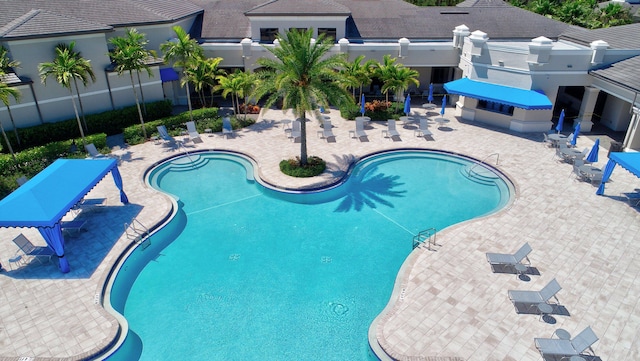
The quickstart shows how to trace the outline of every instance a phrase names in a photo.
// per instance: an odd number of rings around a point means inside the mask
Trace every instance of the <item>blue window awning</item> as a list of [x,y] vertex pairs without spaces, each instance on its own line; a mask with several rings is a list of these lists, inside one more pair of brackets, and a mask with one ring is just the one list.
[[552,109],[552,104],[548,97],[541,92],[494,84],[477,81],[466,78],[462,78],[444,84],[444,89],[451,94],[457,94],[477,99],[504,104],[528,110],[533,110]]
[[177,72],[172,68],[161,68],[160,71],[160,75],[162,83],[167,82],[174,81],[179,79],[179,76]]
[[48,245],[58,255],[60,270],[65,273],[69,271],[69,266],[64,253],[64,239],[62,235],[60,222],[63,216],[77,203],[99,182],[111,171],[116,186],[120,191],[121,201],[126,204],[128,200],[123,190],[122,179],[115,159],[58,159],[38,174],[0,201],[0,227],[34,227],[38,229]]

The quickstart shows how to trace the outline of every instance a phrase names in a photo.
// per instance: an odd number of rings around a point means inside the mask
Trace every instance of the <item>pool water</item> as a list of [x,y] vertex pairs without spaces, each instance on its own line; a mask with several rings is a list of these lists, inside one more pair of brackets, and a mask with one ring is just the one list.
[[153,186],[176,197],[181,207],[171,225],[151,237],[150,246],[135,251],[124,264],[114,284],[111,299],[113,306],[127,318],[130,330],[126,343],[110,360],[376,360],[369,347],[367,333],[370,324],[388,302],[398,270],[412,249],[413,235],[432,226],[439,230],[456,223],[494,212],[507,204],[510,196],[507,182],[495,175],[472,181],[465,174],[469,160],[431,152],[395,152],[371,157],[357,165],[345,183],[330,190],[305,194],[288,194],[265,188],[253,179],[251,164],[242,157],[219,153],[197,154],[192,167],[182,158],[166,162],[150,173],[149,180]]

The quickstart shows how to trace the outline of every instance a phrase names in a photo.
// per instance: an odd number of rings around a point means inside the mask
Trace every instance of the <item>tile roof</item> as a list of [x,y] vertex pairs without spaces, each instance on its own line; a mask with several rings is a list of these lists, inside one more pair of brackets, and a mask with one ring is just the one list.
[[506,2],[501,0],[466,0],[456,5],[458,7],[491,7],[504,6],[508,6],[510,5]]
[[201,12],[203,8],[186,1],[164,0],[114,0],[110,1],[90,0],[4,0],[3,9],[0,13],[0,37],[29,37],[50,36],[56,34],[82,33],[92,31],[108,31],[113,26],[129,26],[141,24],[171,22]]
[[247,11],[245,15],[349,15],[350,11],[348,7],[331,0],[300,1],[298,0],[272,0]]
[[[319,14],[326,14],[329,6],[334,12],[343,7],[351,13],[347,31],[349,37],[377,39],[397,39],[404,37],[416,39],[449,40],[452,36],[453,28],[458,25],[465,24],[473,31],[479,29],[487,33],[491,39],[531,39],[541,35],[554,40],[563,32],[569,29],[568,25],[507,4],[503,1],[489,0],[475,0],[473,6],[461,7],[419,7],[401,0],[324,0],[319,4],[332,4],[328,6],[317,6],[316,2],[309,2],[305,0],[277,0],[265,4],[263,0],[191,0],[196,4],[205,9],[202,37],[206,39],[239,39],[251,36],[250,23],[245,13],[260,14],[260,11],[285,12],[285,5],[291,15],[300,10],[308,13],[315,8]],[[259,5],[264,5],[264,9],[260,10]]]
[[602,40],[607,42],[611,48],[622,49],[640,49],[640,27],[640,23],[636,23],[632,24],[606,28],[589,30],[575,27],[560,35],[560,39],[569,41],[588,46],[592,42],[598,40]]
[[640,92],[640,72],[637,71],[640,69],[640,55],[632,58],[614,63],[604,68],[590,71],[590,74],[597,77],[630,89],[636,92]]

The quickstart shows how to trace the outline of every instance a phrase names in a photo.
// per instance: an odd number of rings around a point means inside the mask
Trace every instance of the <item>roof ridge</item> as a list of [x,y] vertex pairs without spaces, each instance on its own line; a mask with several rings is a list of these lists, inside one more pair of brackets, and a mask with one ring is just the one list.
[[245,14],[257,9],[264,7],[273,3],[277,2],[279,0],[269,0],[252,8],[246,11],[245,10]]
[[0,28],[0,37],[2,37],[24,24],[31,19],[43,11],[40,9],[32,9],[20,17],[18,17],[11,21],[4,26]]

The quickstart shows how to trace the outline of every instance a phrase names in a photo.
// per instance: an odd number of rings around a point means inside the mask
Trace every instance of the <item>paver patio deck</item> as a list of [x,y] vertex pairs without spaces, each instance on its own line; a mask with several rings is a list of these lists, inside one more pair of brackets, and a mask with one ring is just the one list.
[[[595,196],[596,186],[575,180],[570,166],[554,160],[554,151],[541,145],[542,134],[521,134],[458,120],[449,107],[447,118],[451,121],[443,128],[432,125],[433,139],[415,137],[412,129],[398,127],[401,139],[382,138],[383,123],[372,122],[367,140],[360,141],[349,137],[356,124],[340,118],[337,109],[330,112],[336,138],[328,141],[317,136],[318,121],[308,122],[308,154],[320,156],[328,162],[328,173],[312,179],[297,179],[280,174],[278,161],[299,155],[299,143],[286,139],[282,119],[293,119],[293,114],[269,109],[252,127],[237,131],[234,139],[203,135],[201,144],[187,143],[187,150],[233,150],[247,154],[257,161],[261,177],[269,183],[295,189],[318,187],[342,176],[350,163],[362,156],[379,150],[401,148],[441,149],[483,159],[493,153],[499,153],[499,169],[512,178],[517,190],[515,201],[508,208],[488,217],[469,221],[439,231],[436,251],[421,247],[410,254],[398,277],[395,293],[375,329],[379,343],[389,354],[400,360],[541,360],[534,346],[533,337],[550,337],[556,328],[563,328],[575,335],[589,324],[601,339],[593,347],[602,360],[640,360],[640,212],[626,203],[620,194],[640,187],[640,180],[621,168],[616,168],[603,196]],[[149,227],[158,223],[170,212],[171,204],[165,196],[146,186],[143,181],[144,172],[153,164],[177,153],[175,149],[151,142],[112,151],[120,158],[120,168],[130,205],[120,205],[117,190],[109,175],[91,191],[88,197],[106,197],[109,205],[88,215],[87,231],[67,239],[67,255],[72,272],[62,275],[53,264],[40,265],[34,260],[23,266],[7,262],[18,250],[10,240],[21,232],[40,246],[45,243],[35,229],[1,229],[0,261],[7,270],[0,274],[0,360],[16,360],[22,357],[33,357],[37,360],[80,360],[107,346],[118,334],[118,323],[97,301],[108,273],[130,241],[125,237],[123,225],[135,219]],[[540,321],[537,315],[517,314],[507,295],[508,289],[540,289],[554,277],[563,288],[557,296],[569,315],[554,315],[555,325]],[[486,261],[485,252],[513,252],[526,241],[532,245],[531,264],[538,272],[527,283],[512,274],[494,273]],[[586,137],[579,137],[578,148],[590,147],[594,142]],[[606,149],[601,149],[599,167],[606,163]]]

